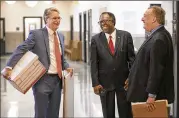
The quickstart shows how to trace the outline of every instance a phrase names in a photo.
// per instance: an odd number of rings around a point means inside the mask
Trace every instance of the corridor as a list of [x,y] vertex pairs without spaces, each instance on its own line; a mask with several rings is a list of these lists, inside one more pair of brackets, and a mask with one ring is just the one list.
[[[64,1],[50,0],[48,1],[1,1],[0,34],[0,57],[1,63],[0,68],[3,69],[9,57],[19,44],[26,40],[31,30],[34,30],[44,28],[46,25],[43,14],[45,9],[49,7],[56,7],[60,12],[60,18],[55,20],[60,20],[60,25],[58,29],[64,36],[64,50],[67,61],[70,65],[71,68],[74,68],[74,73],[72,78],[68,80],[68,93],[66,110],[65,111],[68,117],[80,118],[95,118],[97,117],[102,118],[103,116],[101,105],[100,97],[93,92],[90,70],[90,61],[92,48],[91,45],[93,36],[101,32],[100,19],[100,14],[104,12],[110,12],[114,14],[116,19],[115,28],[119,30],[123,30],[127,31],[131,34],[133,41],[135,53],[139,51],[141,46],[145,40],[147,32],[144,28],[144,23],[141,21],[147,8],[154,6],[160,6],[165,10],[166,14],[164,27],[171,34],[174,48],[174,77],[175,99],[174,104],[171,104],[171,109],[170,113],[174,118],[178,118],[179,114],[178,110],[179,102],[178,103],[179,94],[177,94],[179,81],[178,80],[178,60],[177,62],[179,35],[179,1],[103,1]],[[1,88],[1,113],[0,117],[23,117],[34,117],[34,101],[32,88],[25,95],[16,90],[10,83],[1,76],[0,80]],[[63,99],[64,95],[62,92],[60,111],[60,117],[63,117]],[[119,118],[117,106],[116,104],[115,111],[115,116]],[[121,51],[122,54],[125,50]]]
[[[74,68],[74,75],[73,80],[74,78],[73,84],[74,88],[71,88],[72,94],[74,91],[74,98],[73,103],[75,103],[70,106],[75,111],[71,111],[71,113],[74,113],[74,117],[102,117],[102,113],[101,104],[99,96],[95,95],[92,88],[91,84],[90,71],[90,67],[86,64],[82,62],[73,62],[68,60],[68,61],[72,68]],[[2,90],[1,95],[1,117],[33,117],[34,115],[34,106],[33,93],[31,89],[24,95],[12,87],[12,86],[8,81],[4,81],[4,77],[3,79],[1,75],[1,86]],[[1,68],[3,68],[9,56],[2,56],[1,59]],[[62,117],[63,111],[63,95],[62,98],[60,112],[60,117]],[[116,113],[116,116],[118,116],[118,113]],[[3,88],[6,87],[6,90]]]

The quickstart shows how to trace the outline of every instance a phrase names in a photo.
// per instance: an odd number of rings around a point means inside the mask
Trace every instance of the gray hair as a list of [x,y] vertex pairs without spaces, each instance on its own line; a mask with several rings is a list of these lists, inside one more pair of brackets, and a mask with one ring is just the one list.
[[156,18],[158,23],[162,25],[165,25],[165,17],[166,13],[164,9],[161,7],[157,6],[153,6],[148,9],[152,9],[152,11]]
[[43,17],[44,19],[45,24],[48,22],[46,22],[49,17],[50,14],[55,11],[56,12],[60,13],[58,9],[53,7],[52,7],[45,9]]

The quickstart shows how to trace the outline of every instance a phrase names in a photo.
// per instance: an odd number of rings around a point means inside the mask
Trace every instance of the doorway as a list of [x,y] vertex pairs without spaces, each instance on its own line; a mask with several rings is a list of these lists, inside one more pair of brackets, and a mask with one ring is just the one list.
[[87,16],[86,10],[84,13],[83,11],[83,60],[86,64],[87,60],[87,53],[86,55],[87,51],[86,53],[87,49],[86,51],[87,45],[86,47],[86,42],[87,38],[86,40],[87,36],[86,37],[87,33],[87,24],[86,26],[87,22],[86,20],[88,19],[86,18]]
[[73,22],[73,16],[70,16],[70,38],[72,41],[74,37],[73,36],[73,29],[74,31]]
[[87,39],[88,45],[88,56],[87,63],[90,65],[91,49],[91,45],[92,31],[92,9],[88,10],[88,41]]
[[5,55],[5,18],[0,18],[0,55]]
[[30,31],[35,29],[39,29],[42,28],[42,17],[40,16],[26,16],[24,17],[23,18],[23,38],[25,41],[28,37]]
[[79,39],[81,42],[82,38],[82,13],[79,13]]

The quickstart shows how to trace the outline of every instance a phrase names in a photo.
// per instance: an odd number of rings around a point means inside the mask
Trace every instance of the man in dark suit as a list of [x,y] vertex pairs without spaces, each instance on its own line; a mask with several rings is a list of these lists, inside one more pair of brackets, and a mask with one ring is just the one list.
[[140,48],[137,54],[129,75],[129,80],[127,94],[127,99],[132,102],[146,102],[148,107],[148,111],[153,111],[155,108],[154,100],[167,99],[169,104],[174,102],[174,86],[173,65],[173,48],[172,39],[170,33],[166,30],[164,26],[165,22],[165,11],[160,7],[154,6],[149,8],[148,8],[143,17],[142,20],[144,24],[144,29],[150,33]]
[[58,9],[51,7],[53,8],[49,8],[45,9],[44,14],[44,20],[46,25],[44,28],[40,29],[32,30],[29,34],[28,38],[20,45],[17,48],[13,53],[8,62],[4,72],[3,75],[7,80],[9,78],[13,68],[23,55],[29,50],[38,55],[39,59],[39,60],[45,67],[47,71],[43,76],[33,87],[33,91],[35,103],[35,117],[38,118],[45,118],[49,117],[58,118],[59,116],[59,110],[61,97],[62,81],[62,70],[66,70],[72,74],[72,69],[69,68],[69,65],[64,58],[64,36],[60,33],[57,30],[59,26],[61,19]]
[[123,87],[127,78],[129,73],[129,69],[131,66],[135,57],[133,42],[131,34],[129,32],[115,29],[115,24],[116,22],[114,14],[113,14],[109,12],[103,12],[100,16],[100,20],[99,22],[100,26],[103,31],[96,35],[92,37],[91,44],[91,69],[92,85],[94,89],[95,94],[96,94],[100,95],[102,106],[103,114],[104,118],[115,118],[115,94],[117,97],[117,102],[118,110],[120,118],[132,118],[131,105],[131,103],[127,102],[126,99],[126,92]]

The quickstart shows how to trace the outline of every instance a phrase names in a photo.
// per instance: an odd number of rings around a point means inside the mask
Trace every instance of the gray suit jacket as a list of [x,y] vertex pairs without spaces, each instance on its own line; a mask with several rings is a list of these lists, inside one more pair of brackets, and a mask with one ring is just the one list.
[[[45,67],[47,71],[48,71],[50,64],[50,56],[49,45],[48,32],[46,28],[45,26],[45,28],[33,30],[30,32],[28,38],[20,45],[19,45],[13,53],[9,60],[8,59],[7,66],[8,66],[13,68],[20,59],[28,50],[33,52],[34,53],[38,55],[39,59],[39,60]],[[69,65],[66,61],[64,57],[64,36],[60,33],[58,31],[58,35],[61,43],[62,55],[61,57],[62,61],[62,68],[63,70],[69,67]]]

